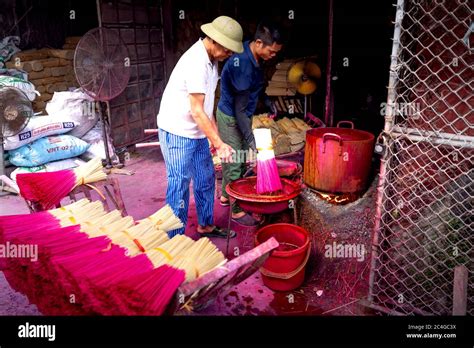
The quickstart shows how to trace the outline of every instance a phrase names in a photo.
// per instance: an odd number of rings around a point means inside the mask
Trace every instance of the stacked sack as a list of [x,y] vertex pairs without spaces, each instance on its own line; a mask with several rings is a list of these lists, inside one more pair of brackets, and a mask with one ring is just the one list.
[[8,157],[9,163],[17,167],[10,176],[15,180],[17,174],[20,173],[46,171],[52,171],[73,168],[84,162],[76,159],[76,157],[81,155],[91,146],[81,139],[68,134],[81,124],[79,122],[67,117],[49,116],[38,116],[32,117],[25,128],[18,135],[4,138],[4,146],[8,153]]
[[[103,136],[102,124],[98,121],[99,117],[94,100],[80,89],[73,91],[55,92],[51,100],[45,108],[49,115],[32,117],[25,129],[15,136],[5,138],[4,143],[5,148],[8,152],[8,163],[17,167],[10,176],[15,181],[17,173],[42,172],[48,172],[73,168],[95,157],[106,158]],[[114,162],[118,161],[111,140],[108,145],[111,157]]]
[[[88,161],[96,157],[106,159],[105,146],[103,140],[103,127],[101,122],[98,122],[99,118],[99,114],[96,109],[96,104],[93,99],[80,89],[74,91],[62,92],[55,92],[51,101],[47,103],[46,111],[49,115],[53,115],[62,118],[70,118],[80,123],[79,125],[72,130],[68,134],[79,138],[89,144],[88,149],[80,156],[83,160]],[[106,126],[107,135],[110,140],[108,143],[108,151],[111,157],[112,163],[117,163],[118,159],[113,146],[110,128]]]
[[[14,181],[17,174],[22,173],[46,171],[54,171],[73,168],[95,157],[106,158],[101,125],[98,121],[99,115],[96,111],[96,102],[80,89],[70,91],[78,86],[75,76],[73,64],[74,52],[80,37],[68,37],[62,49],[35,49],[23,51],[14,50],[5,59],[6,68],[4,74],[8,73],[12,76],[0,75],[0,86],[13,86],[23,91],[32,103],[34,111],[38,114],[46,113],[49,115],[32,117],[25,128],[18,134],[4,139],[4,146],[7,151],[6,164],[8,173],[12,171],[11,165],[18,167],[10,175]],[[109,146],[109,152],[114,163],[118,162],[111,140]],[[111,131],[107,129],[109,137]]]
[[[90,149],[90,144],[81,139],[97,122],[97,117],[92,115],[85,115],[83,111],[87,109],[82,105],[93,100],[81,91],[74,92],[60,92],[58,96],[54,95],[51,110],[55,111],[49,115],[32,117],[25,128],[18,134],[4,139],[4,146],[8,153],[8,164],[18,167],[10,175],[14,182],[18,173],[47,172],[73,168],[85,162],[77,157],[85,154]],[[68,106],[71,99],[74,107]],[[65,94],[64,98],[60,97]]]

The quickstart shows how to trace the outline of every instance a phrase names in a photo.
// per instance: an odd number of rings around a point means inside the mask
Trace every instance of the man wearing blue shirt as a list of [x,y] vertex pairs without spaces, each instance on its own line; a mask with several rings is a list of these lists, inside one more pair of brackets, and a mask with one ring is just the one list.
[[[232,55],[225,64],[221,74],[221,94],[216,113],[219,134],[224,142],[228,144],[240,154],[249,149],[256,150],[255,141],[252,131],[252,116],[256,109],[259,97],[262,93],[264,82],[263,70],[261,66],[262,62],[275,57],[282,47],[282,39],[279,30],[269,23],[259,23],[253,41],[244,42],[244,52]],[[227,184],[242,177],[245,169],[245,156],[242,156],[232,163],[222,163],[223,175],[221,205],[229,205],[229,197],[225,189]],[[232,208],[232,220],[244,226],[254,226],[258,222],[244,211],[235,203]]]

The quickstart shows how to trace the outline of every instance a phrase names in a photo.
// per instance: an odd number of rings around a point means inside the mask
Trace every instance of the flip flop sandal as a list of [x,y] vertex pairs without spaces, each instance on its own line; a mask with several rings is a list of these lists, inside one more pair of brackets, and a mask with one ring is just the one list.
[[233,221],[243,226],[250,227],[256,226],[260,223],[258,221],[248,214],[245,215],[239,218],[232,218],[232,222]]
[[[227,238],[227,232],[224,230],[217,227],[216,227],[210,232],[203,233],[197,232],[200,236],[211,238]],[[232,230],[230,230],[230,238],[232,238],[236,237],[236,232]]]

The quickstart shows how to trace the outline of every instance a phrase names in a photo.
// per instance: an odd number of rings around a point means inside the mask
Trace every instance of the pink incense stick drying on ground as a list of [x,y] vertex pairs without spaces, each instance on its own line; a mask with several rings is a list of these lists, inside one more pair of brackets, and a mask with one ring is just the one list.
[[258,128],[253,130],[258,152],[257,157],[257,185],[256,190],[258,194],[262,194],[275,192],[281,190],[282,186],[274,153],[271,132],[271,130],[267,128]]

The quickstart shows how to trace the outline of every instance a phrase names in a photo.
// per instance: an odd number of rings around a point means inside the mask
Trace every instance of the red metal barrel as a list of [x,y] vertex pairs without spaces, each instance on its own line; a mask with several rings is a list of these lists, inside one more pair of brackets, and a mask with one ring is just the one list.
[[[306,137],[304,171],[304,180],[307,185],[321,191],[336,193],[349,193],[362,191],[366,188],[371,162],[375,138],[373,134],[365,131],[353,129],[353,123],[349,121],[342,121],[338,123],[336,128],[322,128],[312,129],[307,132]],[[338,128],[341,123],[347,123],[351,124],[352,128]]]

